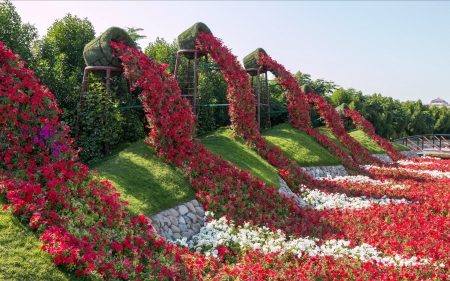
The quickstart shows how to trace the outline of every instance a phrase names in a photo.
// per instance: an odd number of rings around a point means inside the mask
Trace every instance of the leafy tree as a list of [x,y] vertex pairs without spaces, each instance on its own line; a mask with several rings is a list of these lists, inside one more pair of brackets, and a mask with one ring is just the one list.
[[63,112],[62,119],[67,122],[73,127],[75,112],[79,98],[85,64],[83,56],[83,50],[85,45],[95,37],[95,32],[91,23],[87,18],[83,19],[73,16],[69,13],[64,18],[56,20],[48,30],[46,35],[37,43],[37,57],[33,66],[42,83],[50,88]]
[[130,27],[125,27],[125,29],[128,34],[136,43],[139,49],[141,49],[141,48],[137,42],[137,41],[141,39],[144,39],[148,36],[139,34],[139,32],[143,31],[143,29],[142,28]]
[[22,23],[21,17],[19,15],[16,11],[14,5],[8,0],[0,2],[0,41],[2,41],[15,53],[19,54],[24,61],[31,62],[32,58],[32,52],[31,52],[33,41],[38,38],[38,34],[37,30],[35,26],[28,23]]
[[356,91],[354,89],[344,90],[342,87],[338,89],[331,95],[330,99],[332,104],[336,107],[344,103],[349,104],[352,102],[352,93]]
[[169,65],[168,70],[173,74],[175,67],[178,48],[177,41],[174,39],[172,43],[168,43],[164,38],[157,37],[155,41],[148,44],[144,51],[145,54],[150,58],[157,61],[159,63],[165,63]]
[[434,119],[435,123],[433,128],[435,133],[447,134],[450,133],[450,109],[444,106],[439,108],[435,106],[434,106],[430,108],[430,113]]
[[308,85],[312,88],[315,93],[321,96],[326,97],[336,89],[339,87],[332,81],[327,81],[323,79],[317,79],[313,81],[310,76],[309,74],[303,73],[299,71],[295,74],[295,77],[300,85]]

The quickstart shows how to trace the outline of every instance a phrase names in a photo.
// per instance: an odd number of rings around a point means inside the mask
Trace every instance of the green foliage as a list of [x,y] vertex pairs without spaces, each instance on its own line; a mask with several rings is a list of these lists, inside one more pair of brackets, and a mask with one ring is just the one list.
[[280,148],[285,155],[291,159],[296,161],[299,165],[304,167],[308,166],[337,165],[341,164],[339,160],[316,142],[313,137],[293,127],[289,123],[285,123],[273,127],[263,132],[263,134],[268,142]]
[[279,189],[278,174],[277,170],[266,161],[255,151],[249,148],[247,144],[241,139],[235,138],[231,136],[231,130],[226,128],[221,128],[216,131],[201,138],[201,142],[212,152],[220,155],[224,159],[236,164],[239,168],[250,172],[254,175],[268,184],[273,185]]
[[[226,98],[227,90],[227,84],[223,76],[217,68],[205,66],[199,68],[198,81],[198,91],[199,97],[196,104],[206,105],[223,104],[229,104]],[[197,106],[197,112],[198,133],[203,134],[224,126],[229,125],[228,107],[224,106],[217,107],[213,106]]]
[[441,107],[439,108],[435,106],[434,106],[430,108],[430,113],[433,118],[435,121],[433,128],[433,133],[437,133],[446,134],[450,133],[450,109],[446,107]]
[[331,81],[327,81],[323,79],[317,79],[313,81],[311,78],[309,74],[303,73],[299,71],[294,75],[297,80],[300,86],[304,85],[308,85],[312,88],[313,92],[321,96],[327,97],[331,93],[338,87],[335,83]]
[[175,68],[177,52],[178,50],[178,46],[176,40],[171,43],[166,42],[164,38],[157,37],[155,41],[148,44],[144,51],[145,54],[150,58],[157,61],[159,63],[164,63],[169,65],[168,71],[173,74]]
[[1,209],[6,202],[6,199],[0,197],[0,280],[56,280],[77,280],[74,273],[68,273],[57,267],[53,262],[52,258],[45,252],[41,250],[42,243],[34,232],[27,226],[19,221],[17,217],[12,215],[9,211],[1,211]]
[[117,187],[122,199],[129,201],[130,205],[126,208],[133,214],[140,214],[143,212],[148,216],[152,215],[190,200],[195,199],[195,192],[190,188],[190,184],[186,177],[176,171],[173,165],[164,162],[162,158],[157,157],[143,139],[131,144],[124,144],[109,156],[99,161],[94,162],[89,165],[91,169],[97,168],[101,178],[107,179]]
[[137,42],[139,40],[147,38],[147,37],[148,36],[139,34],[139,32],[143,31],[143,29],[142,28],[132,27],[125,27],[125,30],[134,42],[136,42],[136,45],[140,50],[141,48]]
[[384,154],[387,152],[383,149],[374,141],[362,131],[361,130],[357,130],[350,133],[351,138],[352,137],[364,146],[370,153],[375,154]]
[[[275,81],[273,80],[269,82],[270,111],[274,112],[281,111],[287,111],[287,104],[286,95],[281,86]],[[284,123],[288,121],[288,112],[284,113],[280,112],[281,113],[272,114],[270,115],[271,125],[273,126]]]
[[41,40],[37,42],[36,51],[36,59],[33,63],[32,67],[43,84],[50,88],[50,91],[54,94],[59,107],[63,110],[62,120],[66,122],[72,128],[71,133],[75,127],[76,109],[78,102],[81,89],[84,67],[83,50],[85,45],[94,38],[95,32],[91,22],[87,19],[83,19],[67,14],[64,18],[56,20],[48,30],[47,34]]
[[391,143],[400,151],[410,151],[410,149],[406,146],[396,143]]
[[37,39],[38,35],[37,30],[35,26],[28,23],[22,23],[21,17],[19,15],[16,11],[14,5],[8,0],[4,1],[0,1],[0,41],[4,42],[13,52],[19,54],[24,61],[31,62],[32,60],[32,52],[31,52],[33,41]]
[[111,89],[108,91],[105,84],[99,81],[88,84],[88,89],[83,94],[83,102],[78,108],[80,119],[80,126],[79,135],[76,144],[83,148],[79,154],[82,161],[87,162],[96,159],[102,158],[106,153],[105,149],[112,150],[124,142],[135,141],[144,136],[144,132],[143,117],[142,112],[130,109],[121,111],[117,110],[111,110],[112,108],[133,103],[133,96],[123,93],[127,90],[120,86],[120,78],[115,77],[111,82]]
[[351,103],[352,101],[352,94],[350,91],[346,90],[345,91],[342,87],[338,89],[331,95],[330,99],[333,106],[336,107],[344,103],[347,104]]

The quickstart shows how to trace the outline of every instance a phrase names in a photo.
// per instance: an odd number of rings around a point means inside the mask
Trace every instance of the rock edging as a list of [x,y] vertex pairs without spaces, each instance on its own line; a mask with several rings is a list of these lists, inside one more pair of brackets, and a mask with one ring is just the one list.
[[391,157],[387,154],[372,154],[373,157],[377,158],[382,161],[389,164],[393,164],[394,162]]
[[318,166],[302,167],[303,171],[304,171],[314,178],[322,177],[326,177],[329,176],[333,178],[339,176],[349,176],[348,172],[347,171],[343,165],[337,165],[335,166]]
[[151,224],[156,232],[166,241],[175,241],[184,237],[188,240],[192,238],[195,234],[199,233],[204,224],[205,211],[200,203],[195,199],[188,202],[163,211],[150,217]]
[[402,154],[409,158],[417,158],[419,157],[418,154],[414,151],[401,151]]

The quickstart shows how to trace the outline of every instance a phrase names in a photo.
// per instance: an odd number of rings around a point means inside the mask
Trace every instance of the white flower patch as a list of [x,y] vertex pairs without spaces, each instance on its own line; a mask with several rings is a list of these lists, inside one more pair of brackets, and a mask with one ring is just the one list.
[[398,203],[410,204],[411,202],[404,199],[391,199],[385,196],[379,199],[373,198],[367,198],[366,196],[356,197],[348,197],[347,195],[339,193],[326,193],[322,191],[318,190],[312,190],[308,189],[303,185],[300,190],[301,192],[300,196],[305,202],[313,208],[319,210],[335,208],[341,208],[360,209],[369,207],[374,204],[382,205],[387,204],[400,204]]
[[218,247],[225,246],[234,251],[240,251],[246,249],[260,250],[264,253],[292,253],[300,257],[304,254],[311,256],[332,256],[336,258],[340,257],[347,256],[364,261],[376,261],[390,265],[403,266],[411,266],[430,263],[430,260],[424,259],[419,260],[415,257],[407,258],[397,255],[393,257],[385,256],[375,248],[368,244],[364,244],[353,247],[350,246],[350,241],[342,240],[329,240],[321,242],[319,239],[309,237],[297,238],[286,236],[281,230],[273,231],[266,227],[256,227],[248,223],[243,226],[236,227],[232,221],[228,221],[224,216],[218,220],[213,220],[205,225],[201,230],[199,234],[195,235],[191,241],[187,242],[185,239],[176,241],[177,245],[187,246],[191,249],[208,256],[212,256],[218,259]]
[[401,160],[397,161],[397,163],[403,166],[408,165],[428,165],[430,164],[435,165],[439,165],[438,163],[432,162],[425,162],[427,161],[421,162],[414,162],[410,160]]
[[382,169],[403,172],[401,171],[407,172],[423,174],[427,174],[433,177],[440,178],[450,178],[450,172],[443,172],[435,170],[417,170],[405,168],[382,167],[381,167],[369,165],[362,165],[361,167],[367,170],[374,169]]
[[343,176],[332,178],[319,178],[317,179],[322,180],[326,179],[330,181],[341,182],[347,181],[351,182],[360,183],[370,183],[370,184],[384,187],[386,189],[407,189],[410,187],[398,184],[394,184],[393,182],[376,180],[370,178],[370,177],[359,175],[356,176]]

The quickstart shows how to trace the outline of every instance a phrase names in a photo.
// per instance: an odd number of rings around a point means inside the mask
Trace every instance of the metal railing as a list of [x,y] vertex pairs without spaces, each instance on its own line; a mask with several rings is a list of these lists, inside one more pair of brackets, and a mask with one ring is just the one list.
[[401,144],[407,146],[410,150],[418,152],[420,154],[430,154],[434,152],[443,153],[450,153],[450,134],[424,134],[422,135],[415,135],[397,139],[392,141],[393,142]]

